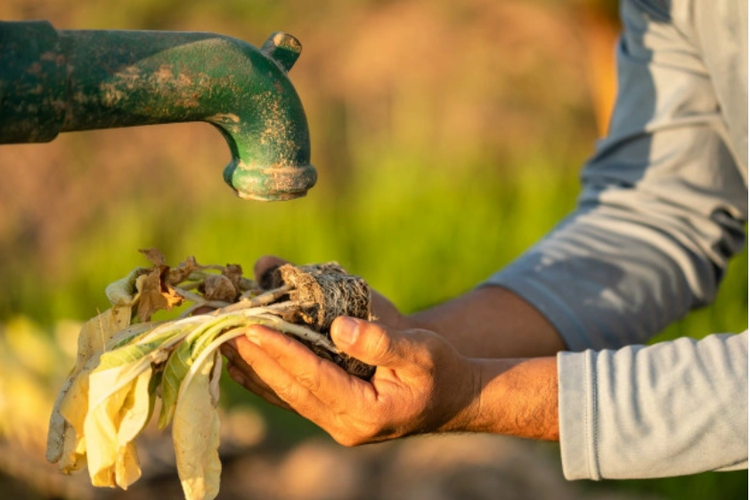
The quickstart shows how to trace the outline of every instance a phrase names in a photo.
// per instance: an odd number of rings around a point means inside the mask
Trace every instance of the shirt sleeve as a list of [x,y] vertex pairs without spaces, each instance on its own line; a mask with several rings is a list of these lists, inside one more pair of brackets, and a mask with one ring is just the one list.
[[712,335],[700,341],[687,338],[647,346],[629,346],[619,350],[587,351],[578,353],[562,352],[558,355],[561,456],[566,479],[602,479],[651,478],[691,474],[711,470],[730,470],[748,468],[748,332],[737,335]]
[[[723,112],[729,103],[720,104],[715,87],[728,79],[726,64],[707,65],[702,46],[693,39],[717,37],[729,53],[741,44],[735,38],[743,35],[719,20],[712,34],[705,25],[697,35],[689,20],[696,18],[691,2],[624,0],[620,9],[624,30],[617,47],[619,92],[608,136],[600,141],[582,173],[583,188],[576,210],[539,243],[485,283],[509,288],[532,304],[557,328],[570,350],[614,348],[643,342],[691,310],[712,301],[729,259],[744,246],[747,211],[747,159],[733,138],[738,127],[744,130],[746,148],[746,124],[733,124],[732,116]],[[747,119],[747,61],[744,68],[732,68],[731,81],[744,74],[745,123]],[[702,2],[716,12],[735,2]]]

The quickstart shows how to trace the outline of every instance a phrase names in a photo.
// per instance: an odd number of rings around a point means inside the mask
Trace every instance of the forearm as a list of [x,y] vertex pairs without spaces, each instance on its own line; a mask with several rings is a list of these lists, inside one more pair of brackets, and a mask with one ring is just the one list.
[[558,386],[557,363],[554,357],[493,360],[489,359],[476,359],[472,360],[480,375],[481,387],[469,419],[460,430],[474,432],[483,432],[535,439],[554,441],[559,440],[558,408]]
[[457,298],[431,308],[406,317],[403,321],[402,328],[420,328],[438,333],[449,341],[462,354],[469,357],[486,358],[515,358],[545,356],[550,356],[565,348],[560,336],[551,324],[534,307],[509,290],[494,286],[486,286],[471,291]]

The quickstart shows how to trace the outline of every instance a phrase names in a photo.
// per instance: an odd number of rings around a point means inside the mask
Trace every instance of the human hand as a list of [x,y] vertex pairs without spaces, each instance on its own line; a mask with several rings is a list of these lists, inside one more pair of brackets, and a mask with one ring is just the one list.
[[344,352],[378,368],[369,383],[350,375],[333,363],[319,357],[300,343],[271,329],[260,326],[249,327],[246,337],[239,337],[222,350],[229,360],[228,371],[234,380],[271,403],[294,411],[314,422],[330,434],[339,443],[350,446],[421,433],[469,430],[479,407],[479,396],[481,388],[479,366],[456,352],[450,344],[434,333],[423,330],[398,331],[382,325],[347,317],[338,317],[333,324],[330,332],[334,343]]

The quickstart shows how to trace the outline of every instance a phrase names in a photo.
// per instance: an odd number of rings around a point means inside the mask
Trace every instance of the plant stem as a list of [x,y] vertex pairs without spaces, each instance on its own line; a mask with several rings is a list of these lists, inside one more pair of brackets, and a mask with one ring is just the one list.
[[177,399],[177,403],[179,406],[183,393],[189,385],[195,375],[201,368],[201,366],[212,353],[222,344],[227,341],[246,334],[248,327],[254,324],[268,326],[281,332],[295,336],[310,341],[335,353],[339,351],[326,337],[319,333],[302,326],[286,322],[279,317],[264,313],[256,314],[246,317],[246,324],[230,330],[218,336],[202,350],[191,366],[180,387]]
[[292,290],[291,285],[284,285],[278,288],[273,289],[251,298],[246,297],[244,293],[240,298],[240,302],[231,306],[247,303],[248,307],[255,307],[269,304],[274,302]]

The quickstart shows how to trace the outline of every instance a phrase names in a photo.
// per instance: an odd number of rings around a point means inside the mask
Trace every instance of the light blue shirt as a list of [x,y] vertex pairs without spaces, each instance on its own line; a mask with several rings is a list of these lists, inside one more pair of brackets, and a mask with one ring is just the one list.
[[742,0],[622,0],[623,32],[617,47],[619,93],[607,137],[601,140],[582,173],[583,190],[576,210],[538,244],[486,282],[511,289],[531,303],[555,325],[571,352],[558,353],[561,454],[565,476],[569,479],[660,477],[748,467],[748,334],[711,336],[701,341],[682,339],[646,347],[641,344],[690,310],[712,302],[730,257],[743,248],[748,211],[747,168],[748,163],[747,2]]

